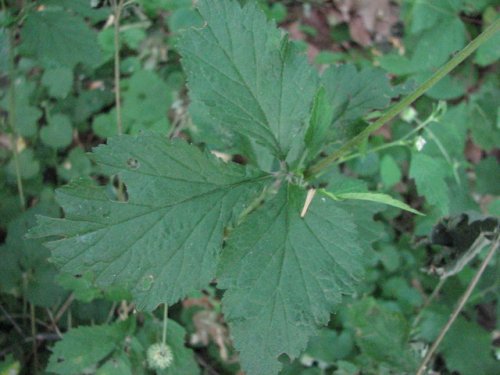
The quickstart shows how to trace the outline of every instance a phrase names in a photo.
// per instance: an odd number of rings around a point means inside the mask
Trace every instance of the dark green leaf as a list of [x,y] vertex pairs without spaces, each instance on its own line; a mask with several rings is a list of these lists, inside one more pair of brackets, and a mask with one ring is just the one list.
[[93,270],[98,285],[107,286],[116,284],[129,286],[133,292],[139,308],[153,309],[162,302],[174,303],[191,291],[202,288],[213,278],[219,251],[222,243],[223,229],[231,217],[252,194],[256,194],[261,185],[258,181],[261,175],[239,166],[226,165],[183,142],[171,142],[158,136],[145,135],[136,137],[124,136],[110,140],[108,145],[98,147],[94,154],[96,160],[110,173],[119,173],[127,188],[128,202],[111,201],[103,188],[80,181],[59,190],[56,197],[65,211],[65,219],[40,218],[38,227],[33,231],[33,235],[56,236],[62,238],[49,243],[53,251],[53,260],[62,266],[62,270],[74,274]]
[[303,350],[309,338],[318,332],[319,327],[328,322],[330,313],[341,301],[341,295],[352,291],[355,282],[362,272],[362,244],[358,243],[356,226],[351,217],[340,205],[325,198],[315,198],[305,217],[301,219],[300,214],[306,193],[295,185],[283,188],[267,206],[250,215],[247,220],[232,233],[221,259],[219,273],[219,286],[226,290],[223,301],[225,317],[229,323],[244,369],[249,374],[275,374],[280,367],[277,357],[286,352],[293,359]]
[[242,9],[236,1],[225,1],[205,0],[198,3],[200,13],[204,22],[203,27],[198,29],[190,29],[183,34],[178,46],[183,56],[183,65],[188,77],[191,100],[204,102],[213,120],[229,130],[254,139],[272,150],[277,157],[285,159],[291,149],[300,148],[313,97],[316,89],[316,74],[304,56],[299,55],[296,49],[266,17],[255,2],[250,2]]
[[61,10],[53,10],[47,9],[28,13],[26,20],[21,32],[22,42],[22,50],[25,54],[33,55],[46,67],[64,67],[73,68],[76,64],[81,63],[90,67],[96,67],[101,61],[101,53],[97,43],[96,34],[85,23],[82,18]]

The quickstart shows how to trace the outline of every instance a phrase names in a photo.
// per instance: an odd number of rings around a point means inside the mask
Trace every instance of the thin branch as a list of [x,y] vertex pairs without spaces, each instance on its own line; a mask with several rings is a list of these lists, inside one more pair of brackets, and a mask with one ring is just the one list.
[[118,135],[123,134],[123,128],[121,106],[121,102],[120,61],[120,22],[123,8],[124,0],[113,0],[114,22],[114,75],[115,97],[116,115],[117,131]]
[[70,306],[72,303],[74,299],[74,295],[75,294],[71,293],[63,304],[59,310],[56,314],[54,319],[54,323],[57,324],[63,315]]
[[499,246],[500,236],[498,234],[496,239],[490,250],[477,271],[450,317],[448,321],[439,334],[437,338],[424,358],[418,370],[416,375],[423,375],[429,362],[443,339],[462,310],[477,284],[478,282]]
[[[123,134],[123,126],[121,102],[121,83],[120,79],[121,75],[120,70],[120,22],[122,13],[124,6],[124,0],[114,0],[112,1],[114,16],[114,75],[115,97],[116,118],[117,132],[118,136]],[[118,180],[117,197],[119,201],[125,201],[124,192],[124,186],[122,181]]]
[[162,340],[162,344],[166,345],[167,332],[168,318],[168,307],[167,303],[164,303],[163,325]]
[[48,308],[46,308],[47,315],[48,315],[52,325],[52,327],[51,327],[56,333],[60,338],[62,338],[62,334],[59,329],[56,322],[55,323],[54,317],[50,309]]
[[15,81],[15,66],[14,43],[14,32],[10,29],[9,38],[9,102],[8,123],[13,136],[13,153],[16,176],[16,180],[20,204],[22,210],[26,209],[26,202],[21,175],[21,169],[19,159],[18,142],[19,138],[16,126],[16,104]]
[[0,309],[7,319],[12,325],[17,332],[24,338],[26,338],[26,337],[22,330],[12,317],[8,312],[8,311],[4,309],[4,308],[0,303]]
[[30,308],[31,328],[31,332],[33,340],[32,344],[33,358],[33,374],[37,375],[38,371],[38,346],[36,338],[37,337],[36,322],[36,314],[35,307],[33,303],[30,303]]
[[500,30],[500,17],[464,48],[459,52],[447,63],[439,69],[427,80],[408,96],[392,107],[376,121],[367,127],[337,150],[328,156],[312,166],[305,172],[305,177],[311,177],[316,176],[331,165],[331,164],[344,155],[352,148],[358,145],[371,135],[370,134],[377,130],[394,118],[431,88],[454,69],[497,32]]

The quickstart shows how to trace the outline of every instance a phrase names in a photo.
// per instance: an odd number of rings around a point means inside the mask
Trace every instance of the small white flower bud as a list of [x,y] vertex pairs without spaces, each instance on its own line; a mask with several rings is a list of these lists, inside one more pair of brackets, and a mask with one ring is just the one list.
[[401,117],[405,122],[410,123],[416,118],[418,113],[417,112],[413,107],[408,107],[401,113]]
[[419,152],[420,151],[425,147],[426,141],[422,136],[418,136],[415,142],[415,146]]

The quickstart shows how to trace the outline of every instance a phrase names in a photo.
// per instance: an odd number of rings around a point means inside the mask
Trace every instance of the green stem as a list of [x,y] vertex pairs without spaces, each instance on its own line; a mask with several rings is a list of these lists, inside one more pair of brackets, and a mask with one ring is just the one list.
[[[120,22],[124,4],[124,0],[112,0],[114,16],[114,75],[115,97],[116,118],[117,134],[122,136],[123,132],[123,125],[121,105],[121,83],[120,76],[121,78],[120,68]],[[125,201],[123,182],[119,178],[118,182],[117,197],[119,201]]]
[[427,118],[424,122],[419,123],[417,127],[413,129],[403,136],[397,140],[392,142],[381,145],[370,149],[364,152],[360,152],[354,153],[338,159],[336,162],[338,164],[351,160],[366,154],[380,151],[386,149],[398,146],[409,146],[412,142],[405,141],[410,137],[424,128],[429,124],[436,120],[434,114]]
[[21,169],[19,160],[18,141],[19,138],[16,127],[16,105],[15,98],[16,100],[15,85],[15,72],[14,39],[12,30],[11,29],[9,39],[9,107],[8,124],[13,136],[13,154],[16,177],[16,181],[21,209],[24,210],[26,206],[26,203],[21,175]]
[[115,95],[116,116],[117,130],[118,135],[121,135],[123,132],[122,115],[121,108],[121,98],[120,65],[120,22],[123,6],[124,0],[113,0],[114,19],[114,73]]
[[348,155],[337,160],[338,165],[339,164],[360,157],[367,154],[377,152],[386,149],[399,146],[403,147],[404,146],[408,146],[412,143],[404,141],[401,139],[396,141],[395,141],[382,145],[372,148],[364,152],[359,152]]
[[37,332],[36,327],[36,316],[35,307],[33,303],[30,303],[30,308],[31,328],[32,340],[33,362],[33,370],[35,375],[38,373],[38,361],[37,344],[37,340],[36,336]]
[[500,30],[500,17],[464,48],[459,52],[447,63],[438,70],[412,93],[391,108],[375,122],[370,125],[357,135],[347,142],[341,147],[328,156],[312,166],[304,173],[307,178],[315,177],[339,158],[346,154],[349,150],[363,142],[372,133],[394,118],[431,88],[439,81],[448,74],[474,52],[480,46],[492,37],[496,32]]
[[162,340],[162,344],[166,345],[167,332],[168,316],[168,306],[165,302],[164,306],[163,325]]

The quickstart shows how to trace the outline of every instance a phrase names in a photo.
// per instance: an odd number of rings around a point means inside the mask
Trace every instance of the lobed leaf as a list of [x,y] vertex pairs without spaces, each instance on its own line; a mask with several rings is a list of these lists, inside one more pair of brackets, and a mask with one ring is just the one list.
[[338,203],[324,198],[314,200],[304,218],[299,216],[305,197],[305,191],[297,186],[286,186],[263,208],[251,214],[243,224],[234,230],[221,257],[218,274],[219,286],[226,290],[223,301],[224,317],[229,323],[244,368],[248,374],[270,374],[278,372],[280,365],[277,359],[283,352],[294,358],[304,349],[310,337],[318,332],[319,327],[327,323],[331,312],[340,301],[342,294],[351,292],[355,282],[362,274],[362,243],[358,242],[358,232],[351,215],[339,207]]
[[198,3],[198,9],[204,24],[200,29],[192,28],[184,32],[180,39],[178,47],[183,56],[183,65],[187,74],[190,96],[193,101],[201,101],[207,108],[214,122],[231,131],[253,139],[269,148],[278,158],[285,159],[290,151],[302,148],[304,133],[316,87],[317,75],[304,56],[300,55],[296,49],[266,17],[255,2],[249,2],[242,9],[237,1],[204,0]]
[[30,232],[32,236],[56,236],[61,238],[48,243],[54,260],[66,272],[77,274],[92,271],[99,286],[119,285],[128,286],[132,291],[139,308],[153,309],[162,302],[173,304],[190,292],[204,287],[214,276],[216,264],[223,237],[223,229],[231,218],[253,194],[261,188],[263,174],[243,167],[224,164],[220,161],[183,142],[172,142],[157,136],[144,135],[140,136],[124,136],[111,139],[106,146],[99,146],[94,152],[95,159],[110,173],[118,173],[126,186],[129,198],[126,203],[109,199],[104,188],[79,180],[57,191],[57,199],[66,214],[64,219],[40,217],[38,226]]

